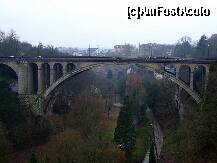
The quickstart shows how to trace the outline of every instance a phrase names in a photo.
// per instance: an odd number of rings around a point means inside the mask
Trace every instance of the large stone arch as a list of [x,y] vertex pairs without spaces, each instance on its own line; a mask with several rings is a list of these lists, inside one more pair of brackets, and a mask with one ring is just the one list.
[[17,64],[10,62],[0,62],[0,64],[7,66],[11,69],[16,73],[17,77],[19,76],[19,66]]
[[[201,101],[201,99],[199,95],[195,92],[187,85],[182,81],[176,78],[176,77],[165,72],[161,69],[162,67],[162,65],[156,64],[136,64],[137,66],[141,66],[144,68],[146,68],[151,71],[160,73],[161,74],[165,77],[178,85],[186,91],[189,95],[193,97],[197,103],[200,103]],[[100,63],[98,64],[94,64],[82,67],[82,68],[75,69],[74,71],[68,73],[60,78],[56,81],[47,89],[43,92],[42,97],[45,99],[47,99],[49,95],[53,92],[56,87],[57,87],[66,80],[74,76],[83,72],[91,69],[95,67],[98,67],[104,65],[111,65],[111,63],[109,64],[104,63]]]
[[[159,68],[163,66],[161,64],[156,70],[156,67],[145,67],[147,68],[151,71],[153,72],[157,72],[159,73],[169,80],[170,80],[178,85],[183,89],[198,103],[200,103],[202,100],[200,96],[199,96],[197,92],[196,92],[183,81],[178,78],[176,74],[172,75],[171,73],[168,73],[161,68]],[[176,71],[180,69],[179,68],[182,66],[180,65],[179,65],[180,67],[177,68],[176,66],[173,67],[177,69]],[[194,66],[188,66],[189,68],[193,70]]]
[[68,73],[55,81],[48,89],[46,89],[43,95],[44,98],[46,99],[51,92],[62,83],[66,80],[70,78],[71,77],[83,72],[91,69],[98,66],[94,65],[91,65],[89,66],[83,67],[79,69],[77,69]]

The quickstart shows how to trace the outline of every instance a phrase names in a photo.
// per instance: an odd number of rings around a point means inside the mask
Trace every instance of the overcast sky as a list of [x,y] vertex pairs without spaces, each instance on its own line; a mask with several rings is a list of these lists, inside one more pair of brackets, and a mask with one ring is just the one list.
[[[11,29],[14,29],[22,41],[27,41],[35,45],[41,42],[45,45],[51,44],[55,46],[74,47],[88,47],[89,43],[93,48],[98,45],[102,48],[111,48],[116,44],[120,44],[129,43],[137,45],[141,43],[157,42],[158,43],[176,43],[182,36],[186,35],[190,36],[194,40],[198,40],[201,35],[205,34],[208,36],[217,32],[217,1],[213,0],[0,0],[0,30],[7,32]],[[211,16],[207,17],[144,17],[140,20],[128,20],[127,10],[128,6],[133,7],[142,6],[156,7],[160,6],[172,8],[180,6],[181,7],[197,8],[202,7],[209,8],[211,11]]]

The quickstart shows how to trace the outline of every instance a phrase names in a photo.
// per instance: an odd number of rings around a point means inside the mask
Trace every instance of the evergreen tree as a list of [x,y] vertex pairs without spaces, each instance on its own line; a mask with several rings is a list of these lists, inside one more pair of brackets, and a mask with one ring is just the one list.
[[208,40],[209,47],[208,48],[209,54],[209,58],[217,58],[217,34],[213,34]]
[[129,102],[129,98],[125,96],[125,100],[124,107],[122,107],[118,117],[117,126],[115,130],[114,137],[114,142],[126,151],[126,157],[129,159],[134,148],[135,142],[135,130],[133,120],[133,110],[132,106]]
[[208,43],[207,38],[204,34],[203,37],[202,35],[197,45],[196,49],[196,53],[194,57],[204,57],[204,58],[208,57]]
[[191,38],[186,36],[184,37],[182,37],[180,41],[180,43],[178,43],[175,47],[174,52],[174,56],[184,58],[189,57],[193,55],[194,49],[191,44]]

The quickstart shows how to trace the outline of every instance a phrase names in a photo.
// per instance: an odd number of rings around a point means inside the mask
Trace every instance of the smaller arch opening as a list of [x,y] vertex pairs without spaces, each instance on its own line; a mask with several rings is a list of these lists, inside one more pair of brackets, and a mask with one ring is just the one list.
[[45,88],[48,88],[50,85],[50,65],[47,63],[43,63],[42,65],[44,77],[44,82]]
[[205,89],[205,83],[206,77],[205,79],[206,73],[206,68],[204,66],[200,65],[196,67],[194,71],[194,80],[193,82],[195,91],[201,95],[204,95]]
[[75,65],[72,63],[68,63],[66,69],[67,67],[67,72],[71,72],[71,71],[75,70]]
[[62,77],[63,75],[63,66],[59,63],[55,63],[54,65],[55,77],[56,79],[54,80],[56,80]]
[[38,88],[38,68],[37,64],[33,63],[30,63],[30,66],[32,75],[31,79],[32,77],[32,86],[33,88],[32,89],[34,94],[37,94]]

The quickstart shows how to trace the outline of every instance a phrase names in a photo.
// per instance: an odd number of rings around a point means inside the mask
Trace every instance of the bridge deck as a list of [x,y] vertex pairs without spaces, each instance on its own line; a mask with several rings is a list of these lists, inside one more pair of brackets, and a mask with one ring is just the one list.
[[127,63],[172,63],[191,64],[210,64],[216,62],[216,60],[212,59],[188,59],[168,58],[136,58],[116,57],[77,57],[73,56],[75,57],[0,57],[0,62],[108,62]]

